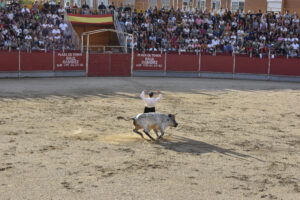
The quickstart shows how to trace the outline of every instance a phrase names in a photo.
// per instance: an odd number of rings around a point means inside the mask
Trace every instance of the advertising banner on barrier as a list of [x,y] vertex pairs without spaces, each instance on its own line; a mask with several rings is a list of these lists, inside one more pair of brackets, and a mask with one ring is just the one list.
[[159,54],[145,53],[138,53],[134,55],[134,65],[133,69],[136,70],[144,70],[159,71],[163,71],[164,69],[164,54]]
[[67,53],[59,52],[55,54],[55,69],[56,71],[60,71],[79,70],[85,70],[85,62],[86,62],[85,58],[85,54],[84,54],[77,52],[69,52]]

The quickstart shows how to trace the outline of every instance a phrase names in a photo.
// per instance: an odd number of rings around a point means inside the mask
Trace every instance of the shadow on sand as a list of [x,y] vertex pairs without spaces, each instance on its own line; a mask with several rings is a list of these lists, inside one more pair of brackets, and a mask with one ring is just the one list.
[[178,152],[196,154],[202,154],[212,152],[217,152],[224,155],[233,157],[246,160],[246,158],[251,158],[261,162],[265,162],[263,160],[256,158],[252,156],[232,151],[232,150],[222,148],[203,142],[195,140],[180,136],[171,136],[173,137],[168,137],[164,138],[157,142],[155,144],[160,146],[166,149]]

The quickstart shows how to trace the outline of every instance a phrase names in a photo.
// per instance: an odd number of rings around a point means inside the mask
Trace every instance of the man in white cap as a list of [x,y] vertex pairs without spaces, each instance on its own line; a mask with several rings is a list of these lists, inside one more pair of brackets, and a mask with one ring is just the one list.
[[154,93],[155,92],[149,92],[149,98],[146,98],[145,95],[145,91],[146,93],[145,89],[140,95],[140,97],[144,100],[145,104],[146,104],[144,109],[144,113],[155,112],[155,106],[156,102],[160,100],[162,97],[162,95],[158,89],[157,93],[160,95],[156,98],[153,97]]

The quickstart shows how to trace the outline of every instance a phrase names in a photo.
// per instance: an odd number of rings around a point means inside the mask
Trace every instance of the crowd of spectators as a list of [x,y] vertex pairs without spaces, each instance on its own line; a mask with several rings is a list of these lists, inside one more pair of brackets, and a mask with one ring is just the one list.
[[294,57],[300,56],[299,46],[300,34],[300,29],[299,16],[295,13],[291,14],[287,11],[285,14],[277,13],[261,13],[263,12],[251,13],[250,11],[246,13],[238,11],[234,13],[229,11],[221,10],[217,12],[213,12],[197,10],[186,12],[179,10],[170,9],[169,11],[162,9],[153,8],[143,12],[137,12],[136,8],[132,12],[123,10],[118,13],[118,18],[123,31],[134,34],[136,38],[134,42],[135,48],[139,51],[159,51],[196,52],[200,52],[216,53],[220,52],[225,53],[230,53],[249,54],[255,56],[266,56],[270,49],[271,55],[286,55]]
[[[121,5],[116,9],[113,3],[107,7],[102,3],[99,4],[98,8],[95,12],[85,3],[83,3],[80,10],[80,14],[112,14],[117,10],[119,22],[123,31],[135,34],[135,39],[134,43],[136,50],[143,52],[146,51],[189,52],[229,53],[250,54],[254,56],[266,56],[270,50],[272,55],[287,55],[293,57],[300,56],[300,21],[299,16],[295,13],[266,13],[238,12],[233,13],[229,11],[221,10],[213,12],[199,10],[189,11],[174,10],[173,7],[169,10],[154,8],[139,12],[135,9],[132,10],[128,5],[124,7]],[[20,4],[15,0],[8,4],[3,1],[0,4],[0,49],[22,50],[69,49],[74,49],[72,42],[71,29],[64,20],[64,11],[71,12],[79,7],[75,4],[71,8],[68,2],[63,9],[54,0],[48,1],[41,6],[37,1],[33,4],[31,10],[25,5]]]
[[0,49],[11,50],[49,50],[54,49],[58,50],[69,49],[74,49],[72,42],[71,31],[67,24],[64,21],[64,9],[57,5],[55,1],[53,0],[50,2],[46,2],[42,5],[42,9],[37,1],[33,4],[30,10],[26,5],[22,5],[17,1],[7,4],[3,1],[0,5]]

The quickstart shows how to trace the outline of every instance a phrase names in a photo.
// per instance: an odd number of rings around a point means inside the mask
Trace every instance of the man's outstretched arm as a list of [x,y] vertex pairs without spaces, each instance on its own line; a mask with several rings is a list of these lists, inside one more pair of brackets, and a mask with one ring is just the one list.
[[157,93],[160,95],[156,98],[156,101],[159,101],[162,97],[162,95],[160,91],[158,89]]
[[145,91],[144,89],[140,95],[140,96],[144,101],[145,97]]

